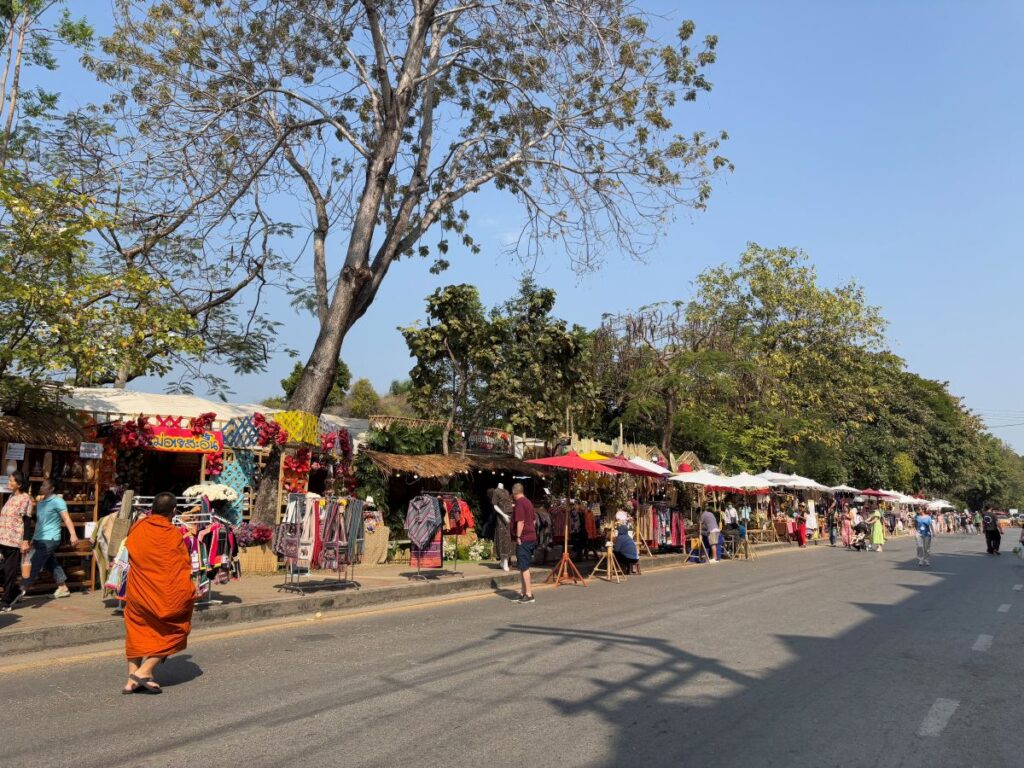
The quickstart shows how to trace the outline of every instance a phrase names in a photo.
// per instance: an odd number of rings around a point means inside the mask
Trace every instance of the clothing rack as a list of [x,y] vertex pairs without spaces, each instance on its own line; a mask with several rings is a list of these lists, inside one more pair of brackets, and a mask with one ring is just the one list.
[[[308,591],[315,591],[323,589],[350,588],[359,590],[361,585],[355,578],[355,559],[352,553],[353,546],[365,541],[365,530],[360,526],[364,536],[356,538],[354,543],[350,538],[346,543],[344,574],[340,556],[333,572],[336,578],[311,580],[310,575],[313,563],[303,568],[298,565],[298,559],[286,558],[285,582],[276,588],[280,590],[304,595]],[[344,511],[338,512],[343,515],[349,511],[349,506],[354,499],[351,497],[326,497],[321,500],[327,504],[346,501]],[[299,520],[300,532],[303,520]],[[321,525],[318,517],[316,525]]]
[[[198,512],[188,512],[176,515],[172,519],[172,524],[185,526],[194,525],[198,533],[202,529],[211,525],[215,522],[233,528],[233,524],[224,518],[207,511],[202,510]],[[205,608],[215,605],[222,605],[223,601],[214,598],[213,582],[211,581],[205,599],[197,600],[194,605],[198,608]],[[190,502],[194,505],[195,499]],[[183,505],[179,501],[179,506]],[[187,499],[186,504],[190,503]]]
[[[422,558],[417,559],[417,572],[408,577],[412,580],[428,581],[432,578],[440,578],[448,576],[464,578],[466,573],[458,570],[458,545],[459,535],[455,533],[455,552],[453,570],[445,569],[444,564],[445,560],[444,549],[445,536],[442,523],[441,532],[441,569],[436,571],[432,570],[429,576],[422,573],[421,563]],[[424,492],[418,495],[434,497],[441,503],[445,497],[466,500],[462,493],[456,492],[433,493]]]

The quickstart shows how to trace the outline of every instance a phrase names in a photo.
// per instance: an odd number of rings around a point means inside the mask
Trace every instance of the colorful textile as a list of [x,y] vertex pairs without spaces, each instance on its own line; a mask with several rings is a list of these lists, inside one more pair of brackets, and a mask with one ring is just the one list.
[[442,532],[439,525],[435,530],[433,538],[427,542],[426,547],[420,547],[413,543],[411,547],[410,560],[411,566],[418,568],[438,568],[442,567],[443,560],[442,541]]
[[443,513],[440,504],[436,498],[430,496],[420,495],[411,500],[408,507],[405,523],[405,527],[410,540],[414,546],[422,550],[428,547],[443,523]]

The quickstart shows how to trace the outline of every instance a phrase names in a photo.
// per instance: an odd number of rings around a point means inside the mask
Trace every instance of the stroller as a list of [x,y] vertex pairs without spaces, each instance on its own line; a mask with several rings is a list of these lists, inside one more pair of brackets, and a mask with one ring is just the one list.
[[858,551],[866,551],[869,546],[867,536],[869,532],[869,527],[865,522],[861,522],[852,527],[853,534],[852,547]]

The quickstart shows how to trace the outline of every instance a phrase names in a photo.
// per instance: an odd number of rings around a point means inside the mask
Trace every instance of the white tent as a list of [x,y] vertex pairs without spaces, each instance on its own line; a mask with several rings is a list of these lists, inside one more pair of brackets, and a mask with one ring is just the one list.
[[770,488],[771,484],[763,478],[743,472],[728,478],[731,484],[738,488],[749,491],[754,490],[762,490]]
[[696,471],[672,475],[669,479],[681,483],[698,485],[703,486],[728,487],[733,487],[727,485],[725,476],[716,475],[705,470]]
[[950,509],[955,510],[955,507],[950,502],[940,499],[928,502],[927,507],[929,511],[940,511],[946,509]]
[[634,456],[628,460],[640,468],[651,472],[655,472],[665,476],[672,475],[671,471],[653,462]]
[[829,490],[834,493],[860,494],[861,490],[845,484],[832,487]]

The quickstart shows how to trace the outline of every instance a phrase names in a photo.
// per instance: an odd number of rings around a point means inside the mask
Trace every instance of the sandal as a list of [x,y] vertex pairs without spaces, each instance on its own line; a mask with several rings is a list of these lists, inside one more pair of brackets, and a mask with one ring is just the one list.
[[134,682],[134,675],[133,677],[133,681],[129,684],[133,687],[129,688],[121,688],[121,695],[129,695],[137,693],[140,689],[140,685]]
[[151,676],[144,678],[133,675],[129,675],[129,679],[140,686],[134,690],[144,692],[148,694],[162,694],[162,689]]

